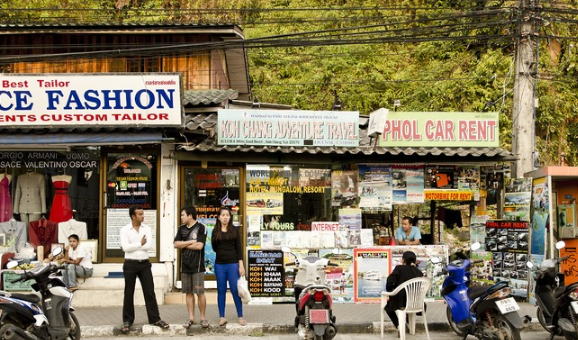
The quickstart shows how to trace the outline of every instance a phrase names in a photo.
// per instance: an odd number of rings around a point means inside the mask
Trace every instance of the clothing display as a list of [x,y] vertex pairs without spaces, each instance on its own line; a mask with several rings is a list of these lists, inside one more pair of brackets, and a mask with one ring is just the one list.
[[87,224],[84,222],[78,221],[71,219],[65,222],[58,223],[58,243],[62,243],[67,244],[68,242],[68,237],[73,234],[77,234],[80,240],[84,240],[88,239],[87,230]]
[[3,178],[0,181],[0,222],[9,221],[12,217],[12,205],[10,193],[10,184],[11,176],[7,174],[2,174]]
[[65,175],[60,175],[52,177],[53,185],[55,189],[55,193],[51,207],[49,220],[57,223],[66,221],[70,220],[73,216],[72,208],[70,198],[68,192],[69,184],[72,178],[71,176]]
[[27,226],[29,221],[34,221],[39,219],[42,213],[46,213],[46,199],[45,180],[43,175],[28,171],[27,173],[18,176],[14,197],[13,213],[20,214],[20,220]]
[[8,220],[10,221],[0,223],[0,235],[4,233],[4,246],[9,247],[9,251],[18,252],[22,246],[26,243],[27,239],[26,232],[26,224],[22,222],[17,221],[14,219]]
[[28,233],[29,237],[29,242],[36,247],[41,246],[49,252],[53,243],[57,243],[57,225],[55,222],[47,220],[46,218],[41,218],[40,220],[31,222],[29,224],[29,229]]

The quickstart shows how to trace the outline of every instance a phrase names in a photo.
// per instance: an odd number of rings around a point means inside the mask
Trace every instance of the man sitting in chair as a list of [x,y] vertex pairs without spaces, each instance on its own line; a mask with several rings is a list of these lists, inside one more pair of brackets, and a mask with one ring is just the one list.
[[[392,272],[387,278],[386,285],[386,291],[391,292],[399,285],[409,280],[419,277],[423,277],[423,273],[417,268],[416,261],[416,254],[411,251],[405,251],[402,256],[402,264],[395,267]],[[399,325],[399,321],[395,311],[406,306],[406,299],[407,299],[405,290],[402,290],[397,294],[389,298],[390,299],[384,309],[397,329]]]

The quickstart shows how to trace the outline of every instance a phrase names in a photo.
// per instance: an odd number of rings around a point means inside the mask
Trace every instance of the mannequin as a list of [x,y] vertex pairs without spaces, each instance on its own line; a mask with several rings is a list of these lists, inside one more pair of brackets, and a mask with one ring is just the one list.
[[5,167],[5,172],[0,175],[0,222],[4,222],[9,220],[12,216],[12,205],[10,193],[10,184],[12,176],[7,173],[7,169]]
[[6,236],[6,244],[11,244],[10,251],[18,252],[21,246],[25,244],[27,239],[26,232],[26,225],[22,222],[17,221],[13,217],[8,221],[0,223],[0,233],[4,233]]
[[26,226],[31,221],[35,221],[40,219],[41,214],[46,212],[46,203],[45,180],[43,175],[35,173],[33,169],[28,169],[26,173],[18,176],[16,185],[14,202],[13,213],[20,214],[20,219]]
[[84,240],[88,239],[87,230],[87,224],[84,222],[76,221],[73,217],[71,219],[65,222],[58,223],[58,243],[64,243],[66,244],[70,235],[74,234],[78,235],[80,240]]
[[52,205],[51,207],[49,220],[57,223],[67,221],[72,218],[72,208],[70,198],[68,194],[68,189],[72,179],[72,176],[63,174],[52,176],[52,181],[55,189],[55,193]]

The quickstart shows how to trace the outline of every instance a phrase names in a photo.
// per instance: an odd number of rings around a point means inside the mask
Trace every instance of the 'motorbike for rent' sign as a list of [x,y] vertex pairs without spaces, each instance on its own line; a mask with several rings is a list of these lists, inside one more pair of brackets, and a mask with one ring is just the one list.
[[82,125],[112,126],[122,125],[141,126],[181,126],[181,97],[179,76],[175,74],[69,74],[17,75],[0,75],[0,126],[13,127],[41,127],[84,124]]

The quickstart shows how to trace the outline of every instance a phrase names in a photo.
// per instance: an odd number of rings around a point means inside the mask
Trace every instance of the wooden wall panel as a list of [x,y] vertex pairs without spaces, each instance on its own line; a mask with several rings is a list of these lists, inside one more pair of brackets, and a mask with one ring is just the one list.
[[[226,72],[226,66],[223,53],[206,51],[196,52],[181,50],[157,56],[146,53],[140,56],[133,56],[113,54],[106,57],[99,56],[92,58],[88,56],[64,57],[50,60],[27,62],[17,62],[10,65],[10,71],[16,73],[94,73],[127,72],[128,59],[135,58],[140,60],[150,61],[149,65],[154,65],[155,58],[161,58],[160,65],[160,72],[169,72],[182,73],[183,85],[185,89],[193,89],[197,90],[215,88],[229,88]],[[0,45],[7,46],[16,46],[12,49],[0,49],[0,56],[18,56],[30,54],[51,54],[89,52],[101,49],[107,51],[112,51],[115,45],[119,46],[156,45],[174,44],[178,45],[208,42],[213,38],[209,35],[115,35],[92,35],[88,31],[86,35],[61,35],[49,34],[0,36]]]

